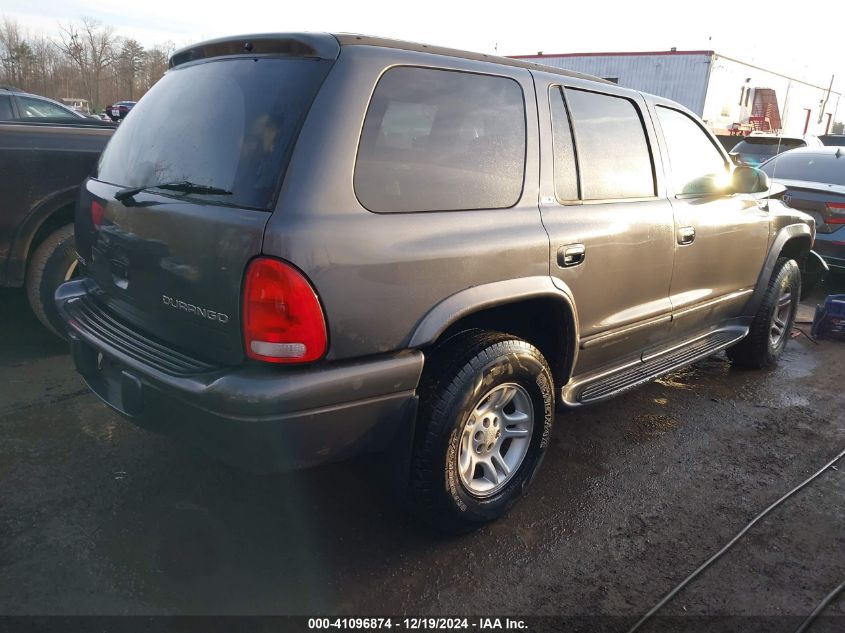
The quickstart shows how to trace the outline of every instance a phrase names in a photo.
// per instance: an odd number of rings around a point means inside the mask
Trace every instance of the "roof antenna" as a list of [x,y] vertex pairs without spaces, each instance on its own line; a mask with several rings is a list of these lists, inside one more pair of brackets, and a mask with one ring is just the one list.
[[780,149],[782,137],[779,133],[775,157],[773,157],[772,174],[771,178],[769,180],[769,189],[767,194],[766,199],[765,207],[767,211],[769,210],[770,198],[772,194],[772,189],[774,185],[774,179],[776,172],[780,154]]

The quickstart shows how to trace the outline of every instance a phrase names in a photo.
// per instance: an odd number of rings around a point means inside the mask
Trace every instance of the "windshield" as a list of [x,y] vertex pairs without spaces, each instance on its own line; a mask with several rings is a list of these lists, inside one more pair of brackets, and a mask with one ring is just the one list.
[[839,158],[833,153],[826,154],[802,153],[785,153],[765,163],[759,168],[771,177],[780,179],[818,182],[837,185],[845,185],[845,151]]
[[101,156],[97,176],[99,180],[123,187],[141,187],[155,183],[188,182],[232,193],[218,198],[216,194],[192,192],[187,195],[243,207],[269,209],[273,203],[299,128],[331,62],[299,59],[237,58],[200,63],[170,70],[133,108],[132,115],[121,124]]

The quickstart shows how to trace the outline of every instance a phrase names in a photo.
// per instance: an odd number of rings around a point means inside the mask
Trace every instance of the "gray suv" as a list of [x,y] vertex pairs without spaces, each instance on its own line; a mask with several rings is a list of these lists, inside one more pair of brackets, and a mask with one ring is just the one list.
[[176,51],[164,78],[140,101],[109,143],[79,199],[75,233],[82,277],[61,286],[55,299],[69,329],[73,359],[88,385],[103,401],[139,425],[182,438],[226,459],[260,470],[299,468],[367,452],[379,452],[397,488],[425,520],[448,531],[466,531],[500,516],[526,491],[549,444],[556,409],[598,402],[725,348],[737,365],[761,367],[775,363],[785,347],[800,293],[800,266],[820,265],[810,251],[815,232],[811,218],[767,198],[768,177],[751,167],[736,167],[697,118],[678,104],[586,76],[525,62],[355,35],[281,34],[225,38]]

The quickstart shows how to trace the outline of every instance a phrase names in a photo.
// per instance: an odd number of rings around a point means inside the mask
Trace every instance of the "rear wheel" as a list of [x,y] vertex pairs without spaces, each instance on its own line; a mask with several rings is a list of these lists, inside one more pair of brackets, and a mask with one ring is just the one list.
[[58,286],[74,276],[77,269],[77,262],[74,243],[74,225],[66,225],[52,233],[40,244],[31,257],[27,267],[26,282],[26,291],[31,308],[41,323],[61,338],[65,336],[65,327],[58,313],[53,296]]
[[739,343],[727,350],[727,354],[734,364],[745,367],[762,368],[776,364],[789,339],[794,321],[801,292],[801,274],[797,263],[793,259],[781,258],[777,262],[768,286],[752,323],[748,336]]
[[554,412],[554,388],[550,370],[540,351],[523,340],[501,333],[475,331],[458,335],[446,341],[430,354],[420,390],[421,405],[412,459],[411,500],[415,510],[429,523],[448,532],[458,533],[472,530],[505,514],[522,495],[537,471],[549,442]]

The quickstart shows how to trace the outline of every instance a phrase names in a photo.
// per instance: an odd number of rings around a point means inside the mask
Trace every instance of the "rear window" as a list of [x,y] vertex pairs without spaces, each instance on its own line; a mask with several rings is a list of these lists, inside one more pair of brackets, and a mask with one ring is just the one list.
[[824,145],[831,146],[845,146],[845,135],[823,135],[819,137],[819,138]]
[[[251,58],[220,60],[179,67],[169,71],[133,108],[131,113],[116,131],[99,160],[98,179],[124,187],[148,186],[157,183],[187,182],[230,191],[230,195],[187,194],[204,200],[260,209],[271,209],[297,135],[309,107],[332,62],[296,59]],[[162,191],[163,195],[182,197],[186,194]]]
[[845,151],[841,157],[836,157],[834,153],[822,154],[799,152],[801,153],[784,153],[762,165],[760,169],[773,178],[817,182],[836,185],[845,185]]
[[748,137],[734,146],[731,153],[745,153],[761,155],[772,156],[787,150],[806,146],[806,142],[800,139],[771,137]]
[[412,212],[507,208],[516,204],[522,192],[526,146],[525,114],[522,90],[517,82],[509,78],[416,67],[397,67],[386,72],[377,84],[364,122],[354,174],[355,193],[364,207],[375,212]]

